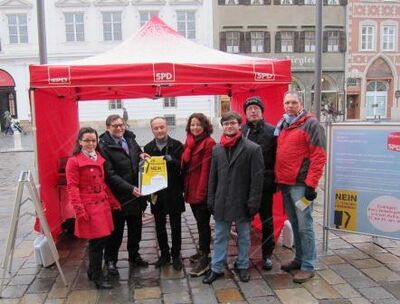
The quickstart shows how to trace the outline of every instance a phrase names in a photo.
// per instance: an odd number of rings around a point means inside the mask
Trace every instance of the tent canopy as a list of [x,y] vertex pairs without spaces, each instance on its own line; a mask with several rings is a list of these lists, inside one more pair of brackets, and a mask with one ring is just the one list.
[[203,95],[231,95],[231,109],[241,111],[243,100],[250,95],[260,95],[266,104],[264,115],[271,123],[275,123],[282,113],[282,96],[291,80],[290,60],[275,60],[230,54],[202,46],[186,39],[168,26],[156,16],[155,16],[134,35],[116,47],[100,55],[66,64],[48,65],[30,65],[31,100],[34,111],[34,123],[36,128],[37,162],[41,197],[49,224],[56,237],[60,231],[62,222],[66,216],[61,202],[65,199],[58,183],[59,177],[59,159],[70,155],[79,129],[78,108],[78,101],[110,99],[156,98],[178,96]]
[[287,84],[291,81],[289,60],[274,60],[230,54],[206,47],[186,39],[168,26],[157,17],[154,17],[133,36],[114,48],[102,54],[65,65],[30,65],[31,88],[51,88],[61,96],[82,100],[116,98],[153,98],[188,95],[232,95],[236,93],[259,89],[275,84]]

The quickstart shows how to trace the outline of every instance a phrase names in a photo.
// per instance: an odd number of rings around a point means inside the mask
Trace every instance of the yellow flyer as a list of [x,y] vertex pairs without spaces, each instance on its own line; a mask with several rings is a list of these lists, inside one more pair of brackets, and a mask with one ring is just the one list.
[[166,162],[164,156],[152,156],[154,157],[147,158],[143,161],[139,175],[139,184],[142,195],[147,195],[151,194],[168,187],[168,178]]

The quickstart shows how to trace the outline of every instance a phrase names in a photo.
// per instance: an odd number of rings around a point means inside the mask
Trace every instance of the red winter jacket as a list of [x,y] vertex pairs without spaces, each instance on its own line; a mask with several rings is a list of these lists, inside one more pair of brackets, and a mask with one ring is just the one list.
[[206,204],[208,180],[210,170],[212,153],[212,149],[216,143],[212,137],[206,137],[205,139],[196,144],[192,150],[191,157],[190,161],[187,163],[183,163],[184,183],[184,187],[185,201],[190,204],[197,204],[202,203]]
[[[120,205],[104,182],[104,172],[103,165],[105,160],[98,152],[96,161],[90,159],[82,153],[80,153],[69,158],[66,167],[66,173],[68,198],[74,209],[77,216],[75,224],[75,235],[80,238],[91,239],[109,236],[114,229],[111,208],[116,209],[121,208]],[[84,214],[89,220],[83,219]]]
[[306,112],[300,119],[289,126],[282,128],[277,141],[277,150],[275,168],[276,182],[279,184],[291,185],[304,184],[311,187],[316,188],[323,173],[323,169],[326,162],[326,152],[325,150],[326,142],[324,130],[317,120]]

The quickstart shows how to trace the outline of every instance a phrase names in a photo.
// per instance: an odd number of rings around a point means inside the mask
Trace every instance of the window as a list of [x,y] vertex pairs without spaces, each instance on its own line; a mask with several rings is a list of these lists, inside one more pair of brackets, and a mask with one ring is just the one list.
[[177,14],[177,26],[178,32],[182,34],[185,37],[189,39],[195,39],[196,37],[196,29],[195,12],[193,11],[178,11]]
[[150,18],[154,16],[158,16],[158,11],[141,11],[139,12],[140,18],[140,26],[143,26],[146,22],[150,20]]
[[250,33],[251,41],[251,53],[263,53],[264,51],[264,32],[252,32]]
[[9,34],[9,38],[10,44],[13,44],[28,43],[28,38],[27,19],[27,15],[25,14],[13,14],[11,15],[7,15],[8,23]]
[[235,5],[239,4],[239,0],[225,0],[225,4],[230,5]]
[[176,120],[175,115],[164,115],[165,118],[167,122],[168,127],[169,126],[176,126]]
[[327,34],[327,52],[338,52],[339,50],[339,32],[337,31],[328,31]]
[[382,49],[385,51],[394,51],[395,49],[395,34],[396,30],[394,25],[384,25],[382,31]]
[[263,4],[262,0],[251,0],[250,4],[253,5],[262,5]]
[[167,97],[169,98],[164,98],[164,108],[169,108],[173,107],[173,108],[177,107],[176,98],[174,97]]
[[306,31],[304,34],[305,39],[304,44],[304,52],[314,52],[315,50],[315,32],[313,31]]
[[340,5],[340,1],[338,0],[327,0],[327,5]]
[[280,0],[280,4],[283,5],[293,5],[293,0]]
[[84,14],[82,13],[64,13],[66,30],[66,41],[84,41]]
[[374,41],[375,31],[374,26],[370,25],[363,25],[361,29],[361,50],[366,51],[370,51],[374,50]]
[[315,5],[316,3],[316,1],[314,0],[305,0],[304,3],[306,5]]
[[104,12],[102,13],[103,17],[103,33],[104,41],[109,41],[122,40],[121,16],[121,12]]
[[294,48],[294,32],[281,32],[281,52],[284,53],[288,53],[293,52]]
[[115,99],[113,100],[109,100],[109,110],[123,109],[122,108],[122,100],[120,99]]
[[239,53],[239,49],[240,33],[238,32],[226,32],[226,51],[229,53]]

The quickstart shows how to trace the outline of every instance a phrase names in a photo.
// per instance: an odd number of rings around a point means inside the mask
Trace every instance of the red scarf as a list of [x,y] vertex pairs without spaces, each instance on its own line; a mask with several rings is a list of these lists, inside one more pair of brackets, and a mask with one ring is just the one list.
[[239,140],[240,140],[242,136],[241,132],[238,132],[236,135],[232,136],[231,137],[224,134],[222,134],[220,141],[223,147],[228,148],[230,148],[236,145]]
[[206,136],[204,132],[198,136],[195,137],[192,133],[188,132],[185,144],[185,147],[182,156],[182,163],[187,163],[189,162],[191,158],[191,154],[193,149],[196,145],[198,143],[202,141]]

